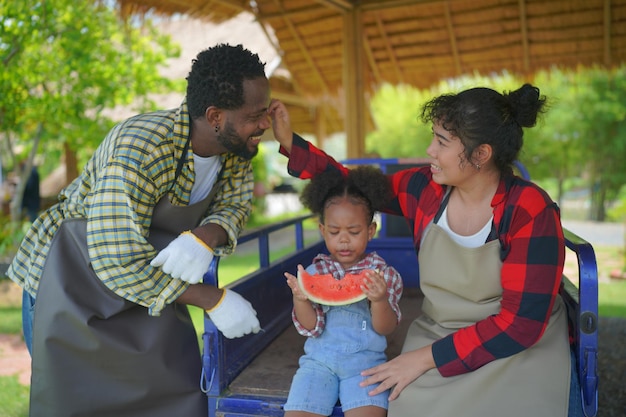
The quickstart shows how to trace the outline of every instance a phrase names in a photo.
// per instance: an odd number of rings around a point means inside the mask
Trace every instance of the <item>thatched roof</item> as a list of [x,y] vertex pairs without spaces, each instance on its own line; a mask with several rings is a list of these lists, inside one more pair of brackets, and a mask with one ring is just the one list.
[[404,83],[425,89],[442,79],[476,73],[487,74],[504,70],[524,76],[552,66],[569,67],[597,65],[605,67],[616,66],[626,61],[626,0],[331,0],[184,0],[118,0],[124,13],[161,13],[167,15],[182,13],[216,22],[233,18],[243,11],[251,13],[274,41],[277,54],[282,57],[282,66],[290,73],[290,78],[275,77],[272,81],[273,91],[289,104],[296,130],[323,136],[338,131],[347,132],[349,156],[363,155],[363,135],[372,127],[366,104],[368,98],[383,83]]

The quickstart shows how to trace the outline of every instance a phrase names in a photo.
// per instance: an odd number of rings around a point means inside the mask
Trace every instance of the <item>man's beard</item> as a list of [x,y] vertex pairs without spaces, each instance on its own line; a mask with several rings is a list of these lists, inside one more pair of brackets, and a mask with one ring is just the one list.
[[226,123],[224,128],[217,134],[217,141],[230,152],[244,159],[251,160],[258,152],[258,146],[251,150],[248,148],[247,139],[242,139],[233,128],[231,124]]

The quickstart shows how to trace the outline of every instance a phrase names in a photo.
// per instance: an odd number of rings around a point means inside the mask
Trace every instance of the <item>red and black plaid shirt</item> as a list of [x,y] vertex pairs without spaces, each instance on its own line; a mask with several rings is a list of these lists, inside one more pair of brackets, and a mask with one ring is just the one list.
[[[470,372],[496,359],[510,356],[531,346],[539,340],[548,324],[553,306],[559,290],[565,258],[565,243],[558,209],[545,192],[532,183],[512,175],[503,178],[492,201],[495,238],[500,239],[502,260],[501,281],[503,291],[500,312],[459,330],[435,342],[432,349],[437,368],[443,376],[451,376]],[[425,227],[433,220],[446,192],[446,187],[433,182],[429,167],[408,169],[390,175],[395,197],[385,212],[404,216],[412,227],[415,246],[418,251]],[[347,169],[315,146],[294,134],[291,155],[281,147],[280,152],[289,157],[288,170],[290,175],[305,179],[327,170],[336,170],[345,174]]]

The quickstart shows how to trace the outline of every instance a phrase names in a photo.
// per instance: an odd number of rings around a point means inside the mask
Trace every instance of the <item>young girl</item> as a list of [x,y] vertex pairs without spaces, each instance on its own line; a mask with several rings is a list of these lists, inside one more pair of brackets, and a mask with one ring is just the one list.
[[370,387],[360,387],[362,370],[385,362],[386,336],[395,329],[401,318],[398,302],[402,293],[402,280],[398,272],[374,252],[366,253],[367,244],[375,234],[377,224],[373,221],[374,213],[386,204],[390,195],[390,184],[382,172],[376,168],[364,166],[351,170],[345,177],[332,173],[316,176],[305,188],[301,197],[303,204],[319,216],[319,227],[329,254],[318,254],[306,271],[312,274],[332,274],[338,281],[346,274],[366,270],[366,277],[362,289],[368,298],[352,304],[341,306],[329,306],[313,303],[300,291],[295,275],[285,273],[294,298],[293,321],[300,334],[308,337],[304,347],[306,353],[301,357],[285,407],[285,417],[328,416],[339,399],[345,415],[367,417],[385,416],[388,404],[388,391],[374,396],[369,395]]

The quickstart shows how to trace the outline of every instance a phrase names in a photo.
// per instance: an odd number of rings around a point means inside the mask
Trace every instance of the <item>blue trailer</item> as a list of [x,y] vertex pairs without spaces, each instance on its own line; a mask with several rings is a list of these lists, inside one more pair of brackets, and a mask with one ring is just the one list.
[[[259,269],[226,287],[236,291],[252,303],[256,309],[263,331],[237,339],[225,339],[206,315],[203,339],[203,369],[201,386],[207,397],[210,417],[261,416],[281,416],[292,378],[297,368],[305,339],[297,333],[291,321],[292,295],[283,275],[285,271],[295,272],[298,264],[308,265],[316,254],[325,251],[324,242],[320,239],[305,244],[303,222],[312,216],[301,216],[250,232],[240,237],[239,244],[257,241],[259,253]],[[597,366],[598,342],[598,278],[595,254],[591,244],[566,229],[565,234],[568,253],[576,255],[579,277],[563,277],[562,295],[568,308],[569,319],[576,335],[574,345],[584,410],[587,417],[597,416],[598,375]],[[408,326],[419,313],[423,296],[420,292],[417,259],[412,240],[404,219],[382,214],[380,221],[381,226],[376,237],[369,242],[368,250],[375,251],[398,270],[403,278],[405,288],[400,304],[403,314],[402,323],[388,338],[387,356],[391,358],[399,354]],[[270,261],[273,235],[286,229],[293,235],[293,251],[282,258]],[[422,162],[417,160],[376,160],[387,171]],[[216,258],[205,276],[205,283],[219,285],[219,259]],[[343,416],[340,407],[336,406],[331,416]],[[351,164],[372,163],[371,160],[351,160]],[[526,176],[521,166],[522,175]]]

